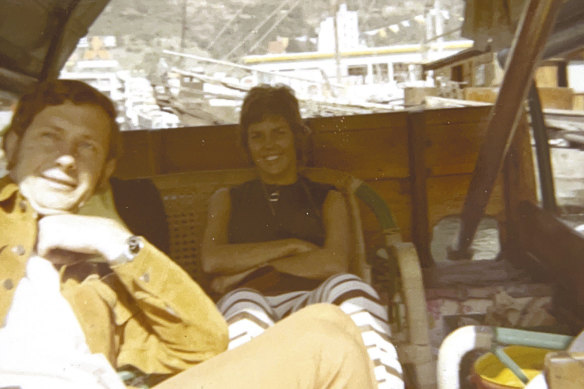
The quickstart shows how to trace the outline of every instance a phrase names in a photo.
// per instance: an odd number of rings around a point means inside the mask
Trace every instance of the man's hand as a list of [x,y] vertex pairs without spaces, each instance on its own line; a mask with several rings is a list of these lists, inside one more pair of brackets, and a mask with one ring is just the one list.
[[127,239],[132,235],[117,222],[107,218],[67,214],[44,216],[39,222],[39,230],[37,244],[37,253],[57,264],[61,264],[73,262],[90,257],[82,254],[97,255],[103,257],[105,262],[115,260],[123,253]]

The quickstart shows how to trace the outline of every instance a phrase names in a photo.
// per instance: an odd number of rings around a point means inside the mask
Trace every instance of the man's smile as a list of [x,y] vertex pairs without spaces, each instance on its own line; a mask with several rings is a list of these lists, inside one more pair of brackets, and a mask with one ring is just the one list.
[[58,169],[51,169],[44,172],[41,176],[41,178],[48,182],[52,186],[58,189],[74,189],[77,185],[77,181],[73,178]]

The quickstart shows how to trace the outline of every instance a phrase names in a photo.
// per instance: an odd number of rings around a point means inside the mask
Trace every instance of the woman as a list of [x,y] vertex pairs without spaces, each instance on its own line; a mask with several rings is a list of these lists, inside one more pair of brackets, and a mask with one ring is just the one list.
[[260,334],[275,322],[307,305],[322,302],[337,304],[361,329],[364,342],[376,367],[376,377],[380,387],[403,388],[402,372],[395,349],[389,340],[390,333],[386,310],[381,306],[377,293],[367,284],[354,275],[348,274],[349,254],[349,226],[348,213],[343,196],[331,186],[313,182],[299,174],[299,166],[306,162],[310,149],[310,131],[302,122],[297,99],[288,87],[259,86],[250,90],[243,103],[240,119],[243,145],[257,169],[259,178],[229,189],[223,188],[216,192],[210,200],[208,222],[202,246],[202,265],[204,271],[212,276],[211,288],[217,293],[228,293],[219,301],[218,306],[230,325],[230,348],[234,348]]

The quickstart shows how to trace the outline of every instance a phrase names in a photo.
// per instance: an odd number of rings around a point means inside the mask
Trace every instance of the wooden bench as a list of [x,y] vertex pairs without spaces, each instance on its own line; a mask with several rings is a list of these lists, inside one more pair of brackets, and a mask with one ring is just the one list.
[[[385,303],[393,307],[405,306],[405,315],[399,315],[393,319],[394,337],[400,350],[402,363],[414,364],[415,380],[420,388],[435,382],[434,365],[430,351],[427,313],[419,261],[413,243],[402,242],[400,232],[385,201],[365,183],[344,172],[322,168],[307,168],[302,173],[312,180],[334,185],[345,197],[350,214],[351,230],[352,237],[350,271],[373,285],[385,299]],[[202,238],[207,218],[207,205],[209,197],[219,188],[238,184],[256,177],[256,169],[228,169],[224,170],[195,171],[162,175],[150,177],[159,190],[164,204],[170,234],[170,256],[209,292],[209,281],[202,271],[199,258]],[[364,202],[375,214],[379,223],[380,233],[384,235],[385,247],[379,249],[380,256],[366,251],[358,202]]]

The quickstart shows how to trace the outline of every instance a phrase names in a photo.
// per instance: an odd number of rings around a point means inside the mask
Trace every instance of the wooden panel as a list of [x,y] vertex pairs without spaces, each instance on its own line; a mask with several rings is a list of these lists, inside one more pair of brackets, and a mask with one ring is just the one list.
[[498,92],[498,88],[494,87],[471,87],[463,89],[464,99],[466,100],[492,103],[496,100]]
[[407,118],[407,111],[401,111],[399,112],[394,112],[360,115],[349,115],[333,117],[313,118],[306,120],[307,124],[317,133],[342,131],[386,128],[390,127],[395,128],[405,127]]
[[558,351],[546,354],[545,359],[544,367],[547,383],[550,388],[575,389],[580,389],[584,387],[584,352],[579,352]]
[[332,168],[349,172],[362,179],[404,178],[409,175],[407,143],[407,132],[405,127],[401,128],[389,128],[354,131],[324,132],[315,134],[315,165]]
[[249,167],[250,163],[244,151],[239,145],[239,132],[237,126],[233,125],[226,126],[200,127],[181,128],[163,131],[161,154],[161,173],[171,173],[195,170],[210,170],[227,169]]
[[430,109],[425,110],[426,124],[427,127],[431,127],[435,125],[439,125],[459,123],[474,123],[478,121],[487,119],[490,111],[491,106],[478,106],[476,107],[448,108]]
[[[430,230],[444,217],[450,215],[460,215],[471,178],[471,173],[466,175],[461,175],[437,177],[431,177],[427,180],[429,219]],[[495,217],[500,220],[504,217],[503,211],[504,209],[502,178],[500,177],[496,183],[490,198],[485,214]]]
[[571,110],[573,107],[573,90],[570,88],[547,88],[538,86],[538,91],[540,96],[541,102],[543,109],[560,109]]
[[314,140],[315,148],[314,153],[315,165],[328,167],[349,172],[362,179],[378,179],[400,177],[407,177],[409,174],[407,148],[406,112],[395,112],[382,114],[344,116],[329,118],[318,118],[309,120],[309,124],[315,132]]
[[[361,178],[407,177],[409,172],[407,161],[407,133],[405,125],[406,112],[392,112],[383,114],[357,115],[323,118],[313,118],[306,121],[314,129],[315,155],[315,165],[333,168],[350,172]],[[250,166],[247,156],[239,144],[239,131],[236,125],[192,127],[146,131],[133,131],[123,133],[125,147],[128,151],[127,157],[123,159],[119,175],[124,177],[183,172],[194,170],[213,170],[239,168]]]
[[575,93],[573,96],[573,110],[577,110],[584,111],[584,93]]
[[442,175],[462,174],[473,173],[478,155],[478,151],[484,137],[487,122],[486,120],[478,123],[454,123],[429,127],[426,130],[426,143],[427,147],[425,160],[429,175],[437,176]]
[[584,284],[583,280],[584,264],[582,253],[584,253],[584,237],[558,219],[552,214],[527,201],[518,205],[521,219],[520,230],[520,241],[523,250],[533,255],[543,267],[546,274],[554,277],[557,282],[557,286],[563,291],[562,297],[566,300],[559,302],[567,307],[582,320],[584,320]]
[[488,114],[491,107],[479,107],[464,110],[462,113],[460,110],[426,111],[426,129],[425,136],[426,148],[425,162],[431,176],[442,175],[473,173],[480,146],[485,136]]
[[543,66],[539,66],[536,70],[535,75],[536,84],[541,87],[553,88],[558,86],[558,70],[557,65],[547,65]]
[[[309,124],[315,128],[315,165],[347,171],[363,179],[388,178],[404,178],[410,176],[407,145],[406,113],[401,112],[394,113],[311,119]],[[210,170],[246,167],[250,165],[247,157],[239,145],[239,133],[235,124],[230,126],[196,127],[150,131],[132,131],[123,133],[126,155],[120,163],[119,175],[124,177],[181,172],[192,170]],[[433,174],[451,174],[460,172],[467,173],[476,157],[476,150],[482,134],[476,132],[476,123],[488,111],[482,108],[472,108],[425,111],[429,126],[427,162]],[[468,153],[460,152],[468,149]]]
[[[538,90],[543,108],[564,109],[569,110],[573,109],[573,91],[571,88],[551,87],[542,86],[537,82]],[[464,93],[465,99],[474,101],[491,102],[495,102],[498,92],[498,88],[465,88]]]

